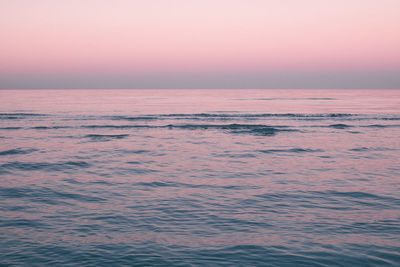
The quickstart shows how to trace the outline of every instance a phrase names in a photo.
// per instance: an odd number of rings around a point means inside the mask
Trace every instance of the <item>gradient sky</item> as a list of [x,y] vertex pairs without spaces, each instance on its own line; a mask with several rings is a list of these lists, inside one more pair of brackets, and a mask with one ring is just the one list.
[[140,0],[0,0],[0,88],[211,88],[400,88],[400,0]]

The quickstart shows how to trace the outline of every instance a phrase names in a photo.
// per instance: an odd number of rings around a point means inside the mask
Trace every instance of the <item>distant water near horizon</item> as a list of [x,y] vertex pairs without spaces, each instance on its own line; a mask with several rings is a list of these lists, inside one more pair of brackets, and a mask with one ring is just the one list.
[[0,266],[13,266],[232,266],[400,266],[400,90],[0,90]]

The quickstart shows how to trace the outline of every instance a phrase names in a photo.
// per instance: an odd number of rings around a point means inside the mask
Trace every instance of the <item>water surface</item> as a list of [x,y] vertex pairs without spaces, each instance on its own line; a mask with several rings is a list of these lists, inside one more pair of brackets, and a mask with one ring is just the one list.
[[0,265],[75,265],[82,266],[137,265],[194,266],[213,265],[272,266],[331,265],[354,266],[396,265],[400,263],[400,91],[392,90],[19,90],[2,90],[0,97]]

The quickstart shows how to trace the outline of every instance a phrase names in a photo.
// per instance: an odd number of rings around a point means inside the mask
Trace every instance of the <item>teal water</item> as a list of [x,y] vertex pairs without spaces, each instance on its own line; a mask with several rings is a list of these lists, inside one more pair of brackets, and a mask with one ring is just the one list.
[[0,265],[45,266],[49,265],[72,266],[371,266],[399,266],[400,257],[400,92],[395,90],[116,90],[32,90],[15,91],[0,91]]

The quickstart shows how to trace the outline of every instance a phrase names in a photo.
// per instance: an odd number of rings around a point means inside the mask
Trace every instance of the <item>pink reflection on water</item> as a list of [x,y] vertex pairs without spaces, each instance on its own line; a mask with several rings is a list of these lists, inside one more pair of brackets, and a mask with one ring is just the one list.
[[[18,211],[4,212],[3,216],[33,220],[45,218],[56,230],[46,232],[23,230],[11,227],[9,231],[35,239],[109,243],[155,242],[165,245],[199,246],[266,245],[287,245],[294,242],[318,242],[337,246],[357,240],[358,244],[399,245],[397,241],[375,235],[358,233],[346,230],[337,235],[323,235],[313,232],[314,228],[336,223],[341,227],[358,230],[353,224],[385,225],[385,221],[396,221],[400,214],[394,208],[376,209],[375,204],[389,205],[391,197],[398,197],[398,175],[399,127],[377,128],[361,127],[376,122],[352,120],[338,122],[331,118],[309,121],[294,117],[265,118],[258,121],[217,120],[209,121],[184,120],[165,118],[153,121],[118,121],[106,117],[112,115],[134,116],[138,114],[225,113],[289,113],[312,114],[342,113],[361,114],[399,114],[400,91],[374,90],[320,90],[189,90],[115,90],[41,91],[0,91],[2,112],[27,112],[50,115],[20,120],[4,121],[5,126],[20,126],[25,129],[2,131],[1,151],[18,147],[38,149],[32,153],[0,157],[0,164],[7,167],[0,184],[4,188],[14,187],[43,192],[43,198],[60,195],[67,205],[53,206],[38,202],[34,209],[40,216]],[[186,129],[170,127],[158,128],[99,129],[81,127],[91,125],[148,125],[152,126],[181,125],[185,123],[223,125],[234,123],[280,125],[299,130],[295,132],[280,132],[271,136],[232,133],[229,129]],[[78,232],[88,225],[94,225],[109,231]],[[30,127],[64,125],[72,128],[39,130]],[[76,166],[64,167],[56,164],[87,162],[87,167]],[[333,123],[350,124],[350,129],[328,128]],[[351,196],[353,192],[366,194],[365,205],[358,203],[360,197]],[[396,120],[379,120],[378,123],[393,127],[398,124]],[[121,225],[115,226],[106,220],[114,217],[122,219]],[[28,164],[29,171],[14,166],[14,162]],[[20,203],[33,205],[27,193]],[[385,148],[365,152],[356,148]],[[89,137],[95,134],[107,136],[99,140]],[[128,135],[120,139],[106,137],[123,134]],[[230,232],[217,226],[236,227]],[[304,153],[290,150],[294,148],[306,149]],[[9,198],[5,201],[15,205],[16,200]],[[203,230],[205,235],[196,234],[196,230]],[[187,217],[180,219],[179,215],[185,212]],[[345,209],[360,205],[358,209]],[[137,230],[144,225],[146,230]]]
[[1,111],[6,112],[13,110],[21,110],[45,113],[53,113],[94,114],[156,114],[191,113],[214,112],[221,111],[226,112],[233,111],[264,113],[356,113],[365,114],[388,113],[399,113],[400,99],[400,91],[396,90],[256,90],[249,90],[4,90],[0,90]]

